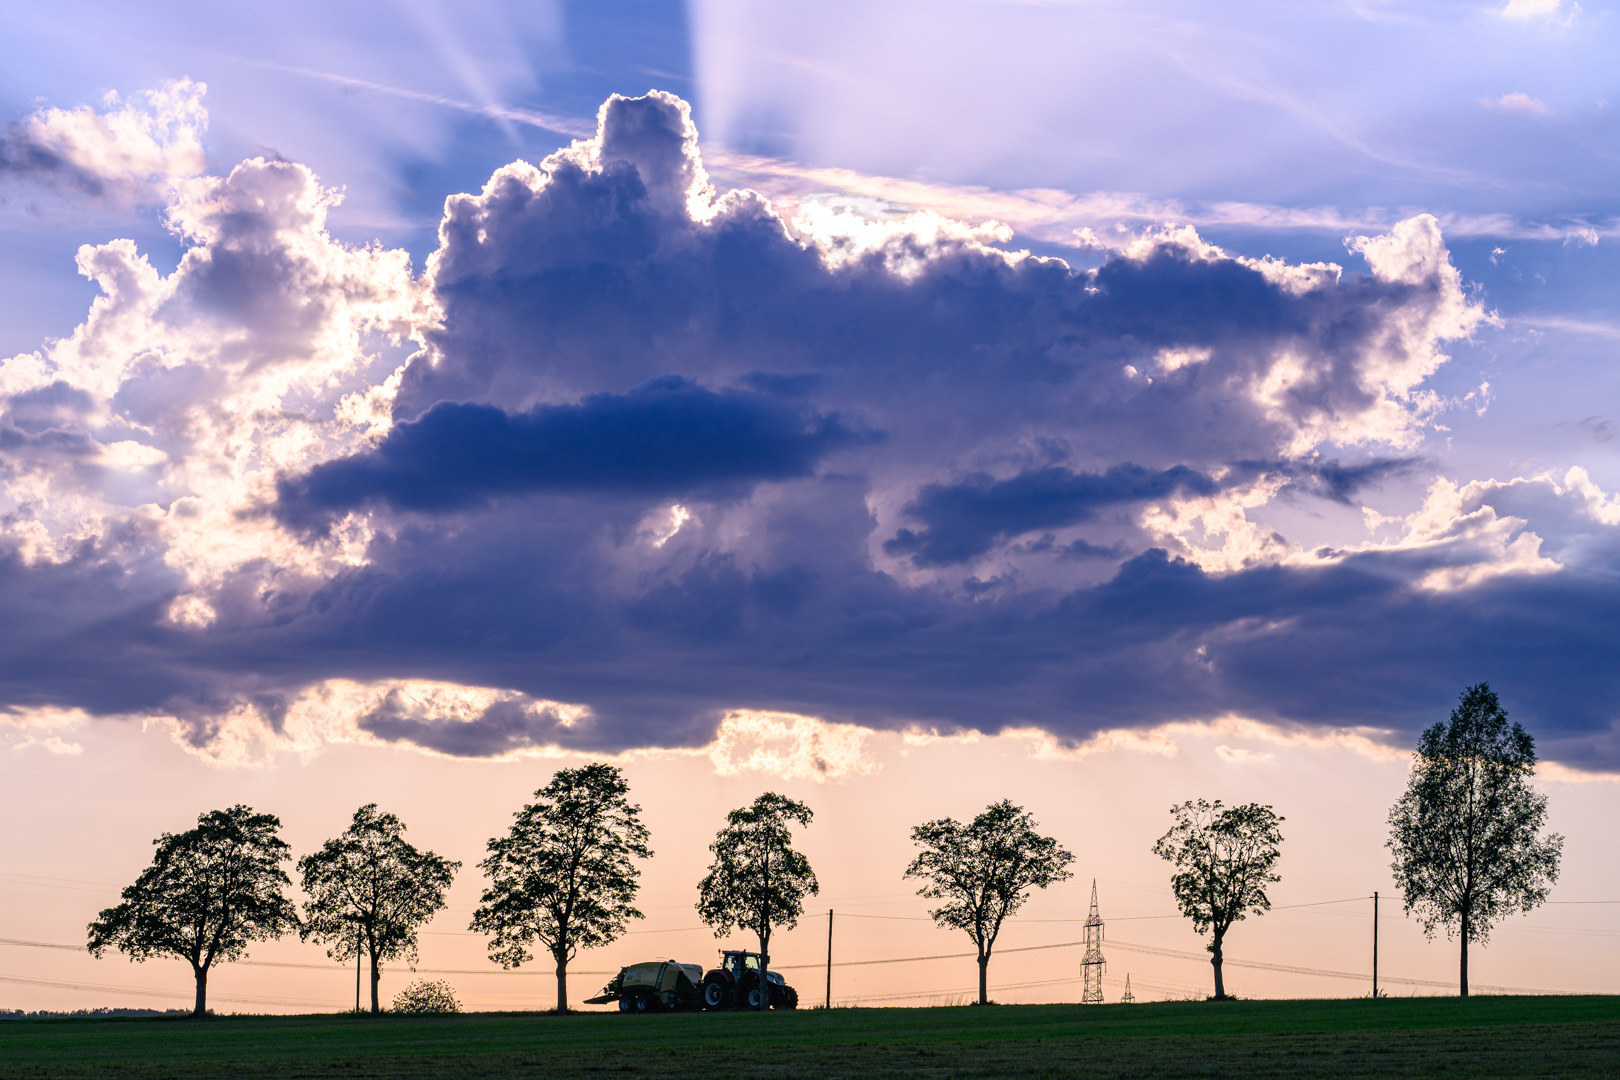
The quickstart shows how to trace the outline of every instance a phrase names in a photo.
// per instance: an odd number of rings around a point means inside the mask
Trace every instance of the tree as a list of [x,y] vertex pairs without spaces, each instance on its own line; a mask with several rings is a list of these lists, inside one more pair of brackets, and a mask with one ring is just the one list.
[[490,881],[470,926],[473,930],[493,935],[489,948],[491,959],[513,969],[532,958],[530,947],[539,942],[555,960],[558,1013],[567,1013],[567,966],[579,950],[610,944],[625,932],[627,921],[644,917],[633,905],[641,873],[634,860],[653,857],[638,806],[628,802],[628,785],[620,769],[598,762],[578,768],[559,770],[548,785],[535,793],[535,800],[518,811],[507,835],[489,840],[487,857],[479,864]]
[[1171,808],[1176,824],[1154,844],[1153,851],[1176,866],[1172,887],[1182,914],[1192,920],[1196,933],[1213,933],[1210,945],[1216,1000],[1226,999],[1222,968],[1224,938],[1231,925],[1251,914],[1260,915],[1271,908],[1265,887],[1282,879],[1272,870],[1280,856],[1280,818],[1271,807],[1254,803],[1227,808],[1218,800],[1212,803],[1199,798]]
[[760,1011],[771,1006],[768,977],[770,940],[775,928],[793,930],[802,911],[804,897],[819,893],[819,884],[807,858],[792,847],[791,824],[808,827],[814,815],[805,804],[769,791],[759,796],[750,806],[732,811],[710,847],[714,860],[699,886],[698,914],[718,938],[735,928],[753,931],[758,938],[760,958]]
[[918,895],[945,902],[929,914],[939,926],[966,931],[976,946],[979,975],[979,1005],[988,1004],[987,970],[991,954],[1004,920],[1022,908],[1032,888],[1044,888],[1073,876],[1066,868],[1075,858],[1052,838],[1037,834],[1033,816],[1006,799],[989,806],[966,825],[946,817],[914,827],[910,838],[923,849],[905,870],[904,877],[926,880]]
[[199,815],[197,827],[179,834],[165,833],[153,842],[156,848],[151,865],[121,892],[122,903],[104,910],[88,927],[88,951],[98,959],[111,947],[139,962],[158,956],[173,956],[190,962],[195,978],[194,1017],[205,1016],[208,971],[215,962],[229,962],[245,957],[250,942],[280,937],[299,925],[295,906],[281,891],[291,882],[279,864],[290,858],[290,847],[279,838],[280,819],[239,805]]
[[461,864],[418,849],[404,839],[405,826],[394,814],[380,813],[374,802],[358,808],[347,831],[298,861],[302,889],[311,897],[303,904],[304,918],[300,938],[330,945],[327,955],[340,961],[367,955],[371,973],[371,1012],[380,1013],[379,986],[382,962],[402,959],[414,963],[418,958],[417,930],[446,905],[445,894]]
[[1404,894],[1405,912],[1416,914],[1428,938],[1443,924],[1449,937],[1460,937],[1460,995],[1468,996],[1468,949],[1471,941],[1487,942],[1491,926],[1513,912],[1527,912],[1544,902],[1558,874],[1563,836],[1540,834],[1546,820],[1547,796],[1529,786],[1537,759],[1532,738],[1517,722],[1512,725],[1486,682],[1466,688],[1448,720],[1434,724],[1421,736],[1406,790],[1389,815],[1394,874]]

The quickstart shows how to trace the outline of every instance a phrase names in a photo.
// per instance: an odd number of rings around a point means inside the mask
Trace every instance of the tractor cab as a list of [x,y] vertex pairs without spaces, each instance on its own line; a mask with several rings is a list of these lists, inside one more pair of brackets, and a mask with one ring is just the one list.
[[721,950],[721,969],[729,974],[739,985],[750,976],[757,979],[760,968],[761,954],[739,950]]

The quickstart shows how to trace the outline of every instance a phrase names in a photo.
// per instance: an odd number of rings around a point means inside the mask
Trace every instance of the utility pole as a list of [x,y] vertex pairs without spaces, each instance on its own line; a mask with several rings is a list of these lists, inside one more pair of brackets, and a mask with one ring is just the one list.
[[828,941],[826,975],[826,993],[824,1007],[830,1011],[831,970],[832,962],[833,920],[834,913],[833,909],[829,909],[828,916]]
[[1102,977],[1106,967],[1101,949],[1103,940],[1104,926],[1099,914],[1096,883],[1094,878],[1089,914],[1084,925],[1084,935],[1085,953],[1082,960],[1083,984],[1081,1004],[1103,1004]]
[[1373,894],[1374,905],[1373,918],[1372,982],[1373,998],[1378,998],[1378,891]]

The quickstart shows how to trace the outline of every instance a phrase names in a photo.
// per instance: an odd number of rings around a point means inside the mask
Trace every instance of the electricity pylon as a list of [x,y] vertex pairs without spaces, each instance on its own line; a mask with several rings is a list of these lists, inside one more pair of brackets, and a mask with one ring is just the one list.
[[1121,1003],[1134,1003],[1135,999],[1131,988],[1130,975],[1128,972],[1126,979],[1125,988],[1121,999]]
[[1089,913],[1084,925],[1084,939],[1085,951],[1082,962],[1083,982],[1082,1004],[1103,1004],[1102,978],[1105,968],[1105,962],[1102,950],[1104,926],[1099,914],[1096,883],[1094,878]]

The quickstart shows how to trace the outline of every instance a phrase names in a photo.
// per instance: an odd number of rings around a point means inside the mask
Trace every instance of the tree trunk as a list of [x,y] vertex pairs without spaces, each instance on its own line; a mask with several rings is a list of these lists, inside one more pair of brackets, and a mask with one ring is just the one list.
[[370,957],[371,965],[370,973],[371,1003],[371,1014],[380,1014],[379,988],[380,978],[380,969],[379,958],[376,952],[372,952]]
[[1461,934],[1460,969],[1460,996],[1465,998],[1469,995],[1468,970],[1469,921],[1466,916],[1462,919]]
[[1211,947],[1211,960],[1214,978],[1215,1000],[1223,1000],[1227,996],[1224,989],[1223,972],[1223,931],[1215,931]]
[[760,1001],[759,1008],[762,1013],[768,1011],[770,1007],[770,986],[767,975],[769,958],[768,953],[769,933],[759,935],[760,953],[760,970],[759,974],[760,988]]
[[195,989],[194,1010],[192,1014],[194,1018],[203,1018],[206,1014],[206,991],[208,971],[207,967],[194,965]]
[[567,954],[558,955],[554,954],[556,982],[556,1011],[559,1016],[568,1013],[567,982]]
[[988,964],[990,957],[988,953],[981,951],[977,959],[979,971],[978,980],[978,1005],[988,1005],[987,986],[987,976]]

